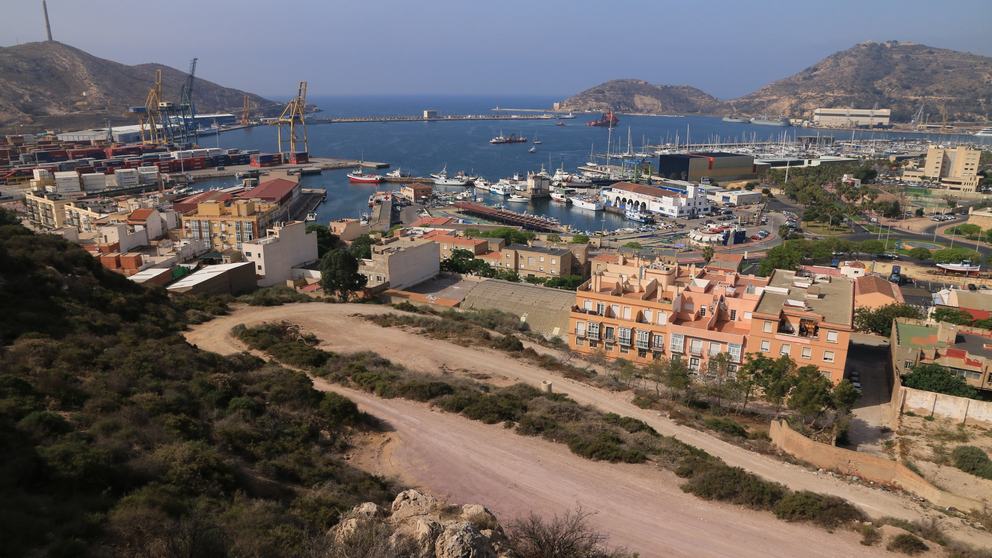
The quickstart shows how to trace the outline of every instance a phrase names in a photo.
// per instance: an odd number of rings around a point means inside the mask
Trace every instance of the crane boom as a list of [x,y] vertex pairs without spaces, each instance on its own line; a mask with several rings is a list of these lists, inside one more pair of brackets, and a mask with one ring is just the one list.
[[[289,151],[296,152],[302,150],[297,148],[300,144],[303,152],[308,152],[308,143],[304,116],[307,82],[300,81],[297,98],[288,103],[280,117],[274,120],[269,124],[279,126],[278,135],[279,153],[285,152],[284,145],[288,143]],[[283,139],[283,132],[286,128],[287,138]]]

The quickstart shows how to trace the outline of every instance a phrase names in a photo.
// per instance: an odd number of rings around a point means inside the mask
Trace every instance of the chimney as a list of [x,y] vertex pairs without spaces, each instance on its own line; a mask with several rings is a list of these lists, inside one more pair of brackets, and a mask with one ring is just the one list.
[[53,40],[50,25],[48,13],[46,0],[42,0],[47,36],[47,41],[51,42]]

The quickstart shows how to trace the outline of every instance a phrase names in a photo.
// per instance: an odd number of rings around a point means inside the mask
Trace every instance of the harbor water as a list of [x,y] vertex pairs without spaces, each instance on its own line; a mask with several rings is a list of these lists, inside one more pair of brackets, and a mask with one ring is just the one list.
[[[611,137],[611,152],[639,152],[645,146],[689,140],[693,142],[781,141],[783,134],[834,136],[838,141],[850,139],[852,132],[762,126],[724,122],[718,117],[693,116],[671,117],[622,115],[612,133],[605,127],[585,126],[600,114],[578,113],[574,119],[502,120],[431,122],[377,122],[309,124],[307,128],[311,156],[384,162],[414,176],[426,177],[446,167],[449,175],[462,171],[492,181],[545,168],[552,172],[562,164],[571,173],[590,161],[590,152],[605,154]],[[437,110],[440,115],[491,115],[493,107],[544,108],[565,97],[535,96],[503,97],[461,96],[345,96],[307,99],[323,109],[319,117],[417,115],[426,110]],[[303,188],[326,189],[328,200],[317,208],[318,223],[346,217],[356,218],[368,210],[368,196],[377,189],[399,189],[401,183],[349,184],[345,169],[302,178]],[[503,197],[480,191],[476,193],[479,203],[503,203],[512,211],[555,217],[563,224],[579,230],[611,230],[638,225],[620,215],[583,210],[544,199],[520,203],[506,203]],[[277,128],[261,126],[228,132],[201,140],[202,147],[213,147],[218,140],[222,148],[256,149],[267,152],[277,151]],[[925,139],[925,135],[859,131],[853,137],[882,139],[906,137]],[[529,138],[527,143],[492,145],[488,141],[501,133],[508,136],[512,133]],[[236,185],[235,178],[198,181],[194,189]],[[456,194],[466,189],[437,187],[440,192]]]

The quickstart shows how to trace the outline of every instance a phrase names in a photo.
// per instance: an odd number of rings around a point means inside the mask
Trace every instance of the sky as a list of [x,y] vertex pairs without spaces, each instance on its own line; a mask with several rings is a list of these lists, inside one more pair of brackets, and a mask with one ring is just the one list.
[[[641,79],[654,84],[689,85],[722,99],[733,99],[803,70],[829,55],[868,40],[896,40],[992,56],[992,2],[988,0],[833,0],[814,2],[803,0],[624,0],[502,0],[498,2],[471,0],[365,0],[358,2],[303,0],[171,0],[164,2],[125,0],[47,0],[54,39],[92,54],[126,64],[159,63],[183,70],[197,57],[197,77],[272,98],[293,97],[298,81],[308,81],[308,95],[529,94],[570,96],[615,78]],[[46,39],[41,0],[0,0],[0,47]]]

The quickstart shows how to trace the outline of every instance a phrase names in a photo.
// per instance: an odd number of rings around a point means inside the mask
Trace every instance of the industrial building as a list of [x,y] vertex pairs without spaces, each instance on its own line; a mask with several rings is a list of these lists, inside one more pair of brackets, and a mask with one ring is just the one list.
[[827,127],[865,127],[886,128],[890,127],[891,109],[863,109],[841,108],[818,108],[814,110],[813,125]]
[[722,182],[753,178],[757,177],[757,170],[754,164],[753,156],[741,154],[717,152],[710,153],[693,153],[660,155],[657,174],[661,176],[675,180],[681,179],[691,182]]

